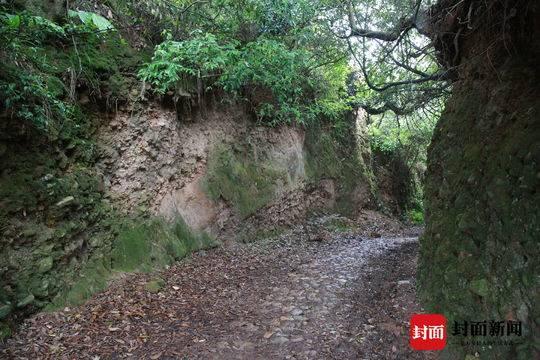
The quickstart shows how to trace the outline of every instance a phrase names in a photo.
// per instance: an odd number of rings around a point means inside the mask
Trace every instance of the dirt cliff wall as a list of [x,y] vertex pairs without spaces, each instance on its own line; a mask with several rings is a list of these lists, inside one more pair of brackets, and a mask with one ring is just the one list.
[[[223,236],[235,235],[247,222],[254,222],[249,228],[261,227],[260,219],[266,218],[265,225],[287,226],[305,216],[310,209],[320,208],[333,209],[339,203],[353,209],[372,202],[372,189],[369,183],[369,169],[357,165],[356,161],[362,161],[359,153],[351,152],[348,161],[353,169],[346,169],[349,177],[344,177],[341,170],[330,171],[328,165],[338,168],[348,160],[339,154],[348,146],[338,143],[326,129],[319,127],[307,130],[296,127],[283,127],[273,128],[256,125],[242,107],[234,106],[206,111],[195,116],[178,119],[174,112],[153,104],[138,113],[119,112],[98,133],[100,159],[97,166],[102,174],[108,197],[128,213],[140,212],[164,218],[171,221],[180,216],[192,228]],[[349,133],[354,146],[355,133]]]

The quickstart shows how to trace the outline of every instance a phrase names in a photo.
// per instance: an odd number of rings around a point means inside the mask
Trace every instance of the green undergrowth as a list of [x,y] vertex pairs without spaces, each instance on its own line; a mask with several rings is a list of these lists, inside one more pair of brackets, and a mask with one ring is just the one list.
[[191,230],[180,217],[173,223],[169,223],[157,218],[142,221],[130,220],[120,226],[119,232],[111,246],[110,253],[99,254],[94,258],[90,259],[64,291],[58,294],[47,309],[51,310],[67,306],[80,305],[95,293],[104,289],[111,278],[123,272],[149,272],[162,269],[198,250],[211,248],[218,245],[215,239],[204,233],[197,233]]
[[81,130],[85,130],[84,126],[80,127],[80,108],[78,102],[87,103],[91,100],[108,106],[127,101],[132,87],[137,84],[134,72],[142,60],[144,53],[135,51],[112,27],[105,31],[103,22],[111,26],[106,19],[96,14],[75,12],[61,22],[56,22],[24,10],[4,8],[0,6],[0,39],[5,45],[5,50],[1,53],[4,65],[0,70],[0,89],[3,95],[1,99],[5,110],[6,123],[22,132],[36,131],[36,135],[50,141],[79,138]]
[[424,223],[424,212],[421,210],[416,209],[412,209],[407,212],[407,220],[408,220],[413,223],[419,225]]
[[253,152],[242,146],[233,147],[225,145],[215,147],[209,158],[207,173],[204,182],[204,187],[211,199],[216,200],[221,198],[230,203],[242,217],[247,217],[270,202],[276,194],[277,183],[278,179],[286,180],[287,175],[273,167],[271,162],[254,158]]

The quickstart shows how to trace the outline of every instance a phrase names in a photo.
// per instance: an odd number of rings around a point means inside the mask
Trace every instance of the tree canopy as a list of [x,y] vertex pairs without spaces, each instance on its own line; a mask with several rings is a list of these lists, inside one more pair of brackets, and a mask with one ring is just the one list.
[[[200,99],[207,92],[220,89],[236,100],[248,103],[259,120],[267,125],[304,124],[323,118],[339,122],[344,112],[361,107],[370,115],[392,114],[407,118],[422,113],[430,117],[436,116],[449,90],[450,70],[440,67],[426,32],[425,10],[431,5],[428,1],[395,0],[391,1],[291,0],[151,0],[137,1],[117,0],[105,2],[76,2],[58,16],[30,13],[15,4],[2,5],[0,36],[4,45],[3,56],[8,61],[0,74],[0,85],[5,94],[4,106],[10,114],[48,132],[58,132],[62,119],[71,118],[77,89],[89,88],[92,98],[106,98],[107,104],[126,98],[112,84],[121,86],[127,76],[145,83],[144,90],[160,95],[173,94],[174,101]],[[50,52],[62,46],[61,53],[53,59]],[[126,60],[133,51],[139,54],[131,63]],[[27,71],[19,72],[22,65]]]

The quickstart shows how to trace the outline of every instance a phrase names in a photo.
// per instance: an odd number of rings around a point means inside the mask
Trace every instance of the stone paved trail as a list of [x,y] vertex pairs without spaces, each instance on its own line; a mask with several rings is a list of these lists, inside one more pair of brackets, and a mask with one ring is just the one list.
[[[160,273],[128,275],[114,281],[106,291],[97,295],[83,306],[48,314],[41,314],[27,321],[0,352],[5,358],[132,359],[379,359],[432,358],[433,354],[414,352],[407,348],[408,316],[420,309],[416,301],[414,275],[416,264],[417,243],[415,237],[391,237],[367,238],[352,234],[340,234],[323,243],[304,242],[291,240],[274,243],[243,245],[200,253]],[[148,291],[146,284],[158,276],[165,281],[160,291]]]

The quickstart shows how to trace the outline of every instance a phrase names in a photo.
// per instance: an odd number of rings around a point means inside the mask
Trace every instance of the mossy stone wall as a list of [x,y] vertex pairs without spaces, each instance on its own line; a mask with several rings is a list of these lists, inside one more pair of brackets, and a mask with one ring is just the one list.
[[109,278],[119,271],[147,271],[168,265],[196,250],[214,245],[214,240],[203,234],[196,234],[179,218],[172,224],[167,224],[158,219],[131,219],[110,204],[100,175],[92,163],[77,156],[67,157],[68,149],[46,145],[25,146],[9,138],[0,142],[5,148],[0,157],[2,164],[0,175],[0,339],[9,335],[10,329],[28,315],[45,308],[49,309],[82,303],[97,291],[105,287]]
[[90,296],[106,287],[109,279],[119,272],[148,272],[161,269],[187,256],[195,251],[217,246],[217,242],[205,233],[197,233],[192,231],[180,217],[174,223],[168,223],[158,218],[145,219],[125,220],[119,229],[116,237],[107,251],[97,252],[83,267],[76,278],[69,279],[62,292],[57,295],[49,305],[49,309],[61,308],[67,305],[71,306],[84,303]]
[[477,354],[483,359],[531,359],[539,355],[540,313],[540,98],[540,78],[536,64],[531,59],[522,62],[512,61],[497,69],[497,73],[482,79],[468,78],[455,86],[453,96],[436,128],[428,157],[428,176],[425,188],[427,227],[421,242],[419,273],[421,292],[429,311],[446,314],[451,329],[454,321],[514,320],[522,322],[523,336],[511,338],[503,337],[495,340],[513,340],[515,345],[473,346],[455,345],[461,340],[494,340],[488,337],[476,338],[450,335],[448,347],[442,358],[460,359]]
[[112,241],[112,209],[103,196],[100,178],[93,167],[86,161],[68,159],[64,151],[47,146],[25,147],[13,141],[5,141],[7,150],[0,156],[2,167],[0,178],[0,306],[5,310],[0,313],[0,320],[7,319],[15,320],[18,316],[30,313],[47,305],[51,298],[65,286],[65,280],[72,278],[91,253],[106,246]]

